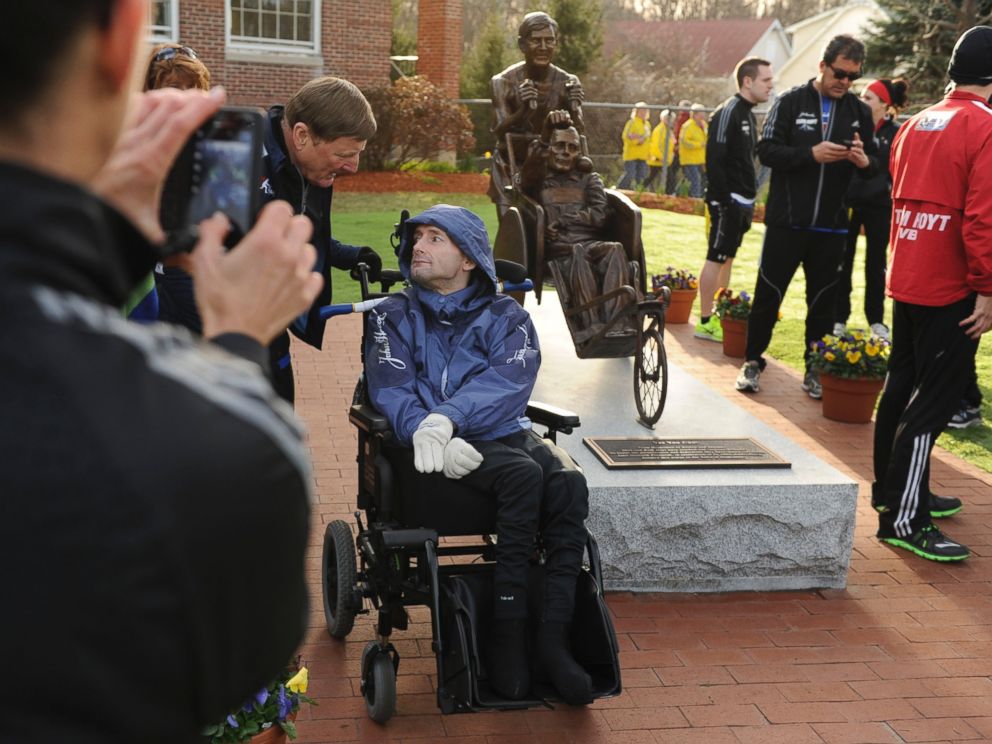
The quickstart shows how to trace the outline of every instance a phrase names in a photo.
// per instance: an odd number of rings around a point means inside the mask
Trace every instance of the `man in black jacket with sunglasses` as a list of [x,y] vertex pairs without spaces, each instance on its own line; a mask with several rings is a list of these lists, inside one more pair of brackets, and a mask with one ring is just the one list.
[[806,280],[806,316],[805,341],[807,368],[802,386],[814,400],[822,396],[818,374],[809,368],[809,345],[831,332],[838,271],[843,259],[849,217],[843,199],[852,176],[871,177],[878,169],[873,121],[869,108],[848,89],[860,75],[866,52],[862,43],[847,34],[833,37],[824,49],[817,77],[784,93],[774,104],[766,119],[757,151],[760,161],[772,171],[765,221],[766,231],[748,329],[746,359],[735,384],[740,392],[757,392],[759,376],[766,363],[762,356],[769,345],[781,302],[796,270],[802,264]]

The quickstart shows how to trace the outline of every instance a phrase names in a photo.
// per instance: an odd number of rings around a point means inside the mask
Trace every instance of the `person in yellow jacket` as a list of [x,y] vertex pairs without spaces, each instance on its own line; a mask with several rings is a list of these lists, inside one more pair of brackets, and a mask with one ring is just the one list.
[[694,103],[691,108],[691,117],[683,126],[680,133],[679,143],[680,163],[690,182],[690,196],[697,198],[702,198],[704,194],[704,175],[707,133],[706,113],[702,104]]
[[[676,150],[676,137],[671,128],[674,118],[668,109],[661,112],[658,123],[652,131],[649,143],[649,151],[647,161],[649,171],[647,179],[644,183],[645,190],[651,189],[656,180],[660,178],[665,168],[672,168]],[[661,189],[666,185],[664,179],[661,183]],[[661,154],[665,152],[664,158]]]
[[622,133],[624,174],[617,185],[618,189],[635,188],[647,179],[648,171],[647,162],[651,129],[649,118],[649,111],[645,102],[639,100],[631,111],[631,117],[625,125]]

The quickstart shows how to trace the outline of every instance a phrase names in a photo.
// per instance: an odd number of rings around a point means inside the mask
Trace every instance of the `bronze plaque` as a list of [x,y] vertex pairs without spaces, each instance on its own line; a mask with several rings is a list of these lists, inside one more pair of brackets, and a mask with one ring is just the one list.
[[601,461],[609,469],[678,469],[701,468],[713,469],[740,468],[791,468],[791,464],[752,438],[681,438],[627,437],[586,437],[582,441]]

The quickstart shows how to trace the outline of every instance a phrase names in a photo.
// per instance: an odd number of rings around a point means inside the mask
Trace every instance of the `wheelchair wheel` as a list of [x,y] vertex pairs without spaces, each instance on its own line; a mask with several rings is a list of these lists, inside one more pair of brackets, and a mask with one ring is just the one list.
[[634,398],[640,421],[648,428],[652,428],[662,415],[667,395],[667,359],[661,335],[657,328],[650,327],[639,334],[639,343],[636,350],[634,369]]
[[335,520],[328,524],[325,530],[322,561],[322,578],[323,600],[325,619],[329,634],[336,638],[345,638],[352,630],[357,609],[354,605],[356,578],[356,552],[351,530],[348,524],[341,520]]
[[395,713],[397,699],[396,680],[396,669],[389,652],[381,649],[378,643],[374,641],[367,644],[362,654],[362,693],[366,703],[367,713],[370,719],[379,724],[385,724]]

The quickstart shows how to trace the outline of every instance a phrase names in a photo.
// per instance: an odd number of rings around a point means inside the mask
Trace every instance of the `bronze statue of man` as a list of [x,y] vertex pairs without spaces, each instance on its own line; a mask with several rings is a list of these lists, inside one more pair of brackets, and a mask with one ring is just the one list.
[[[608,216],[608,205],[604,185],[599,174],[580,166],[581,150],[580,137],[567,110],[554,110],[546,115],[540,138],[532,142],[521,171],[520,186],[526,194],[541,204],[545,212],[544,254],[556,285],[566,287],[573,306],[579,306],[624,285],[636,287],[636,270],[629,260],[621,243],[604,240],[603,230]],[[575,341],[590,337],[624,308],[629,299],[621,295],[580,315],[581,334],[576,334]],[[612,329],[618,332],[628,332],[634,329],[625,321]]]
[[[513,65],[491,79],[493,114],[492,131],[496,140],[491,171],[490,195],[501,217],[510,204],[502,188],[511,182],[506,137],[507,133],[537,136],[549,111],[560,109],[570,112],[573,124],[581,134],[583,130],[581,106],[584,96],[579,78],[552,64],[559,42],[559,30],[555,20],[544,12],[532,12],[525,16],[518,29],[518,46],[524,55],[524,60]],[[517,158],[523,158],[526,151],[526,142],[516,152]]]

